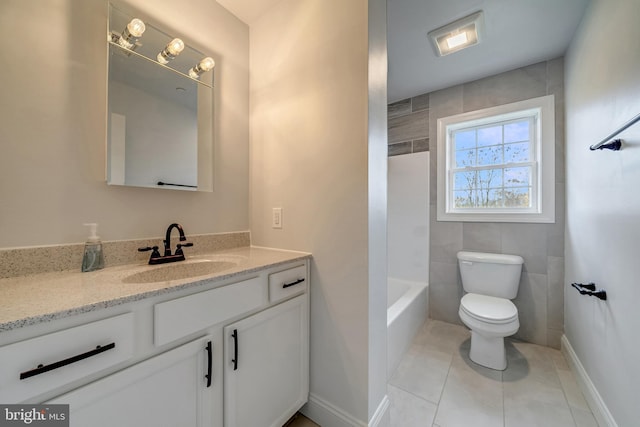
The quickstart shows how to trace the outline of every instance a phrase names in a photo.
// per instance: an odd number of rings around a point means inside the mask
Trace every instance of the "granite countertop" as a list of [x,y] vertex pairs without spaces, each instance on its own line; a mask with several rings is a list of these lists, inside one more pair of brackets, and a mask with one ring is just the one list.
[[[66,271],[0,279],[0,332],[6,331],[95,310],[135,301],[155,296],[226,279],[291,262],[310,258],[311,254],[307,253],[255,247],[243,247],[189,257],[186,261],[172,264],[150,266],[145,264],[138,264],[110,267],[92,272]],[[184,263],[198,263],[206,260],[230,261],[238,265],[216,273],[176,280],[164,280],[148,283],[125,283],[126,278],[138,273]]]

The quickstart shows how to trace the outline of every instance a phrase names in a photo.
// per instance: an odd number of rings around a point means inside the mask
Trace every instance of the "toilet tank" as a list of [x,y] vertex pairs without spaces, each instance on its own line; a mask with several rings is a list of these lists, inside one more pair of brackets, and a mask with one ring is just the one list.
[[457,255],[458,261],[463,287],[466,292],[474,293],[509,299],[514,299],[517,295],[520,279],[523,261],[522,257],[515,255],[460,251]]

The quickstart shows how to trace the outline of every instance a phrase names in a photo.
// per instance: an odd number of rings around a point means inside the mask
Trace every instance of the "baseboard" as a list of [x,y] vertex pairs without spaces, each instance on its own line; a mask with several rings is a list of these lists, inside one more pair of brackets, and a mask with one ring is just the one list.
[[619,427],[596,388],[565,335],[561,337],[561,350],[570,365],[583,394],[594,416],[600,427]]
[[385,395],[368,424],[369,427],[390,427],[390,401],[387,395]]
[[306,416],[321,426],[340,427],[389,427],[389,414],[390,402],[387,396],[385,395],[375,412],[370,422],[368,423],[358,419],[316,395],[310,393],[308,402],[303,407],[300,411]]

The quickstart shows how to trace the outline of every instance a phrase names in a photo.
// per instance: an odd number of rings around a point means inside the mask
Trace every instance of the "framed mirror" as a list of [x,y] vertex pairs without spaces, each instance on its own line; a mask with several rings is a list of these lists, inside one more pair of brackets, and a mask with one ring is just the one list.
[[107,181],[109,185],[118,185],[194,191],[213,191],[213,81],[215,60],[209,56],[187,45],[179,35],[170,35],[131,13],[127,13],[109,3],[108,38]]

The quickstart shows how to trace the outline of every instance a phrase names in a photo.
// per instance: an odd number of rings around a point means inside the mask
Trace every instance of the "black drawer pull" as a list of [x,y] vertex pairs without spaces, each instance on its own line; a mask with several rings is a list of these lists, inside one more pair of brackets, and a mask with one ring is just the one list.
[[234,340],[234,359],[232,359],[233,367],[234,371],[238,369],[238,334],[237,329],[234,329],[233,334],[232,332],[232,337]]
[[88,358],[99,354],[109,350],[115,348],[115,343],[111,343],[104,346],[98,346],[94,349],[90,351],[47,365],[38,365],[38,367],[34,369],[20,373],[20,380],[28,378],[51,371],[56,369]]
[[305,279],[303,278],[301,278],[289,283],[284,283],[282,287],[283,288],[287,288],[293,286],[294,286],[305,281]]
[[207,378],[207,383],[206,387],[208,388],[211,386],[212,380],[212,342],[208,341],[206,348],[208,360],[208,372],[205,376],[206,380]]

